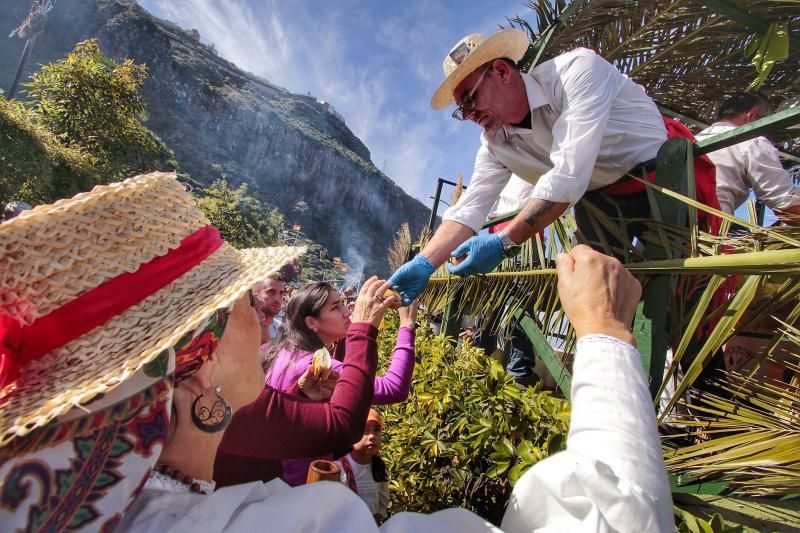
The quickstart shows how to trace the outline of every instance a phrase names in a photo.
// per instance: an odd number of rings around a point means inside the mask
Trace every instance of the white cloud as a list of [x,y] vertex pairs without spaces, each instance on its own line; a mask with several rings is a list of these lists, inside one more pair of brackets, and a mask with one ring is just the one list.
[[[491,32],[505,15],[481,3],[468,9],[460,2],[448,6],[444,0],[405,4],[391,8],[370,1],[342,0],[333,5],[325,3],[242,0],[140,0],[144,7],[186,28],[198,28],[204,41],[214,44],[221,56],[243,68],[297,93],[310,93],[332,103],[344,116],[349,127],[370,149],[374,163],[409,193],[421,199],[428,197],[436,176],[453,178],[461,170],[469,177],[480,130],[460,125],[429,107],[430,96],[441,80],[441,59],[452,44],[465,33],[472,31]],[[480,25],[462,27],[464,15],[473,15]],[[492,22],[485,22],[493,14]]]
[[[154,8],[158,16],[176,23],[185,28],[197,28],[203,41],[214,45],[221,56],[229,60],[246,70],[262,76],[268,76],[284,70],[290,51],[289,41],[279,19],[273,11],[265,17],[258,15],[245,0],[149,0],[141,2],[146,8]],[[280,84],[280,80],[270,80]]]

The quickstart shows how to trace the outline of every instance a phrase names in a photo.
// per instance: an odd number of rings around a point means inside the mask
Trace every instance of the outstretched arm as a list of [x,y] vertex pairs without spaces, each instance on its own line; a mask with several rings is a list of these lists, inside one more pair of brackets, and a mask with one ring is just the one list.
[[558,287],[562,305],[578,337],[572,386],[572,412],[566,450],[536,464],[517,483],[502,524],[504,532],[527,531],[551,527],[566,530],[608,530],[670,532],[674,530],[671,497],[661,450],[653,406],[630,326],[641,291],[640,285],[616,260],[581,245],[558,257]]
[[569,203],[561,203],[533,197],[528,200],[518,214],[506,228],[505,231],[513,241],[519,244],[525,241],[533,235],[540,232],[553,222],[569,207]]
[[424,256],[437,268],[446,262],[455,248],[474,234],[472,229],[458,222],[448,220],[444,220],[439,228],[431,239],[426,245],[420,254]]
[[415,359],[415,334],[416,320],[419,303],[418,299],[410,305],[399,309],[400,321],[396,343],[389,368],[383,375],[375,378],[374,399],[374,404],[383,404],[400,403],[407,399],[410,391]]

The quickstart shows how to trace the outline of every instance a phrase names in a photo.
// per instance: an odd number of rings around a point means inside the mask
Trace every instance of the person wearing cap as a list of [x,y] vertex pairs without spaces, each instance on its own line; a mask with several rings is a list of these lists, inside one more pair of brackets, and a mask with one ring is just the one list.
[[360,497],[367,505],[375,520],[379,523],[386,519],[388,515],[389,494],[387,468],[385,462],[380,456],[380,452],[382,444],[383,426],[381,417],[377,410],[370,409],[367,419],[363,437],[355,444],[349,454],[342,457],[336,464],[340,467],[341,481]]
[[[800,189],[795,184],[781,163],[779,153],[773,144],[763,135],[728,147],[711,152],[708,155],[717,168],[717,193],[722,211],[732,215],[739,206],[745,202],[752,190],[757,198],[773,210],[789,224],[800,225]],[[769,103],[763,95],[756,93],[737,93],[721,102],[717,116],[717,122],[697,134],[698,141],[715,136],[769,115],[770,111]]]
[[[390,279],[406,302],[418,297],[435,269],[452,257],[459,263],[447,266],[451,273],[464,276],[492,271],[505,257],[517,253],[520,244],[552,222],[589,191],[600,191],[617,196],[620,207],[630,218],[648,218],[649,210],[643,183],[623,177],[639,163],[652,159],[669,136],[692,137],[685,127],[661,116],[653,100],[637,85],[592,50],[578,48],[538,65],[527,74],[515,67],[530,45],[524,32],[508,28],[489,37],[470,33],[456,44],[443,60],[445,79],[434,94],[430,105],[437,110],[455,102],[454,119],[474,121],[484,129],[469,186],[457,203],[445,212],[442,224],[420,254],[398,269]],[[514,220],[501,231],[488,235],[476,235],[512,173],[533,184],[533,191]],[[696,169],[698,200],[716,208],[713,165],[703,159],[703,172]],[[591,241],[596,241],[590,223],[586,225],[582,206],[575,205],[579,227]]]

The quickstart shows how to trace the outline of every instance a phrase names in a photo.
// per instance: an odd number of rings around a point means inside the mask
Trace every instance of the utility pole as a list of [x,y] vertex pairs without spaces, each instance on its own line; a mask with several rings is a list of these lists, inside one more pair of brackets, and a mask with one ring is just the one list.
[[[433,205],[431,210],[431,214],[428,225],[428,229],[433,232],[434,227],[438,210],[438,206],[441,200],[442,186],[446,184],[453,186],[458,186],[459,184],[442,178],[438,178],[437,188],[435,193]],[[462,189],[466,189],[466,186],[461,185]]]
[[21,39],[26,39],[26,43],[22,52],[14,80],[7,94],[7,98],[14,99],[26,66],[37,38],[44,28],[48,13],[52,10],[55,0],[33,0],[29,14],[19,27],[12,32],[8,37],[17,37]]

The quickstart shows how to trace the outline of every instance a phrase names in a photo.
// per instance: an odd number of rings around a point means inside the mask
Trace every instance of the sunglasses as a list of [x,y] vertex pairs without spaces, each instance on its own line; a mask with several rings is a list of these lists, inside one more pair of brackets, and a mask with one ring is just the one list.
[[486,73],[491,67],[489,64],[483,71],[476,82],[456,110],[452,113],[452,117],[460,121],[465,120],[465,115],[472,111],[476,105],[475,100],[475,93]]

